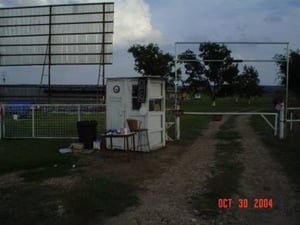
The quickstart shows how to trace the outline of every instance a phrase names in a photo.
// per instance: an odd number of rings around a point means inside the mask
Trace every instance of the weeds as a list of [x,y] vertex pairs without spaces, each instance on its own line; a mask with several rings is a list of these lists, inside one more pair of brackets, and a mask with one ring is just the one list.
[[280,140],[274,136],[272,130],[267,127],[262,119],[258,117],[252,116],[250,122],[251,126],[254,127],[255,131],[260,134],[258,135],[269,150],[271,154],[282,166],[286,174],[292,182],[296,184],[300,191],[300,177],[299,173],[300,169],[300,153],[299,149],[300,143],[300,125],[296,126],[292,132],[288,131],[286,139]]
[[117,215],[127,207],[137,203],[137,199],[134,186],[126,184],[115,178],[102,177],[100,178],[84,178],[71,189],[54,188],[46,185],[42,185],[38,183],[29,183],[21,185],[17,187],[0,187],[0,218],[1,224],[9,225],[13,225],[17,224],[22,225],[49,225],[53,224],[60,225],[66,225],[70,224],[74,225],[87,224],[96,218],[100,221],[106,218]]
[[[99,221],[118,214],[126,208],[137,203],[136,191],[134,186],[113,177],[99,177],[95,176],[87,177],[83,177],[86,173],[77,168],[80,159],[85,156],[70,154],[60,154],[57,149],[68,146],[71,141],[65,140],[5,140],[1,141],[0,152],[0,174],[12,172],[20,172],[15,177],[20,176],[25,179],[14,183],[0,186],[0,217],[1,225],[50,225],[54,224],[59,225],[71,225],[87,224],[91,221],[95,220]],[[77,182],[67,187],[59,184],[48,184],[45,180],[56,177],[61,177],[61,182],[71,177],[75,177]],[[76,170],[71,166],[76,164]]]
[[235,117],[230,117],[220,128],[220,129],[216,136],[219,141],[216,146],[215,160],[215,165],[211,172],[211,177],[208,178],[204,191],[200,191],[193,196],[193,204],[200,216],[207,219],[211,219],[216,217],[222,212],[219,208],[217,203],[219,198],[230,198],[233,194],[238,192],[240,176],[243,170],[243,166],[241,162],[239,162],[237,156],[242,150],[241,145],[239,141],[240,137],[238,132],[234,131],[234,123]]

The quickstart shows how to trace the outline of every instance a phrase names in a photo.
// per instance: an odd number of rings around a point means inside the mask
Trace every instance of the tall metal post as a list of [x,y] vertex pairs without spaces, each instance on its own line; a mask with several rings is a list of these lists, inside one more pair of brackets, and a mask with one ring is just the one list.
[[31,109],[32,111],[32,138],[35,138],[36,134],[35,133],[35,107],[33,104]]
[[289,60],[290,62],[289,57],[289,43],[287,43],[286,46],[287,55],[285,56],[287,57],[286,60],[286,90],[285,104],[283,105],[285,106],[284,115],[285,133],[285,137],[287,134],[287,125],[288,113],[288,109],[289,93]]
[[49,44],[48,49],[49,47],[48,52],[48,102],[50,101],[51,93],[51,42],[52,42],[51,38],[52,32],[52,7],[50,4],[49,9]]
[[0,141],[2,138],[2,120],[3,110],[1,104],[0,106]]
[[78,119],[77,117],[78,121],[81,121],[81,107],[78,103],[77,108],[77,109]]
[[286,133],[286,124],[287,126],[286,121],[287,123],[285,116],[287,106],[286,108],[284,104],[285,103],[281,103],[281,109],[279,113],[279,138],[282,139],[283,139]]
[[[102,87],[104,87],[105,83],[105,4],[103,4],[102,7],[102,36],[101,49],[99,63],[98,77],[97,84],[97,92],[96,101],[98,104],[99,100],[100,77],[102,77]],[[102,66],[102,70],[101,72],[101,68]]]
[[174,109],[176,109],[177,105],[177,95],[178,89],[177,91],[178,80],[177,65],[178,62],[177,55],[176,42],[175,44],[175,73],[174,88],[175,95],[174,104]]
[[[175,95],[174,104],[174,108],[175,112],[180,109],[180,105],[179,107],[177,98],[178,90],[178,81],[177,64],[178,62],[177,55],[176,42],[175,45],[175,72],[174,89]],[[176,140],[180,140],[180,118],[179,116],[175,116],[175,138]]]
[[102,22],[103,29],[101,30],[103,30],[102,39],[102,67],[103,65],[102,72],[102,85],[104,88],[105,82],[105,24],[106,26],[105,21],[105,4],[103,4]]

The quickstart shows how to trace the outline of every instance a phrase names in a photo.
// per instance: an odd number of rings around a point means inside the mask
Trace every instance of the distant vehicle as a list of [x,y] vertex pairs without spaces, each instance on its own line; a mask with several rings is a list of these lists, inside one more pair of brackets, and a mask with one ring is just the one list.
[[33,101],[29,101],[23,100],[21,101],[9,101],[6,106],[5,109],[5,113],[14,114],[19,115],[19,118],[26,118],[30,113],[32,108],[31,108],[34,103]]

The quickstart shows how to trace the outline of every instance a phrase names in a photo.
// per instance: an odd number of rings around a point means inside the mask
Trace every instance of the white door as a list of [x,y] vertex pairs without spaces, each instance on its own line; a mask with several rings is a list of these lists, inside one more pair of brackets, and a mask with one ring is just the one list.
[[[109,104],[109,109],[107,112],[107,128],[108,130],[113,129],[118,129],[123,127],[124,121],[124,113],[125,113],[121,98],[111,98]],[[116,138],[114,138],[112,144],[114,146],[110,146],[110,142],[109,137],[106,141],[107,145],[107,148],[122,149],[124,148],[122,139]]]
[[107,125],[107,129],[118,129],[122,127],[123,127],[124,119],[124,110],[122,106],[122,103],[121,98],[113,98],[115,99],[111,99],[110,104],[109,111],[107,116],[108,118]]

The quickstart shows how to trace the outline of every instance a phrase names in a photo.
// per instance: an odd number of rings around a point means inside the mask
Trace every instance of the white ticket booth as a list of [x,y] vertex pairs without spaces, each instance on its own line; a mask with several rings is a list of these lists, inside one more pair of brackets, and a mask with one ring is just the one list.
[[[106,84],[106,126],[107,130],[122,130],[125,128],[129,130],[128,119],[133,119],[139,121],[140,128],[145,128],[147,131],[149,142],[148,146],[145,145],[141,148],[136,148],[136,150],[143,151],[149,151],[161,148],[165,146],[165,82],[163,79],[155,77],[134,77],[132,78],[108,78]],[[124,149],[124,142],[116,137],[113,141],[113,146],[108,146],[108,148],[115,148]],[[144,143],[147,142],[145,134],[140,141]],[[135,137],[136,147],[139,138]],[[106,145],[111,145],[108,141]]]

